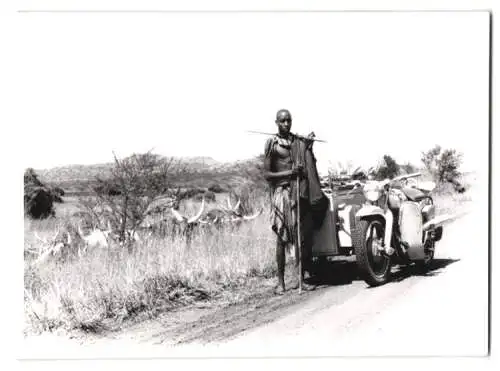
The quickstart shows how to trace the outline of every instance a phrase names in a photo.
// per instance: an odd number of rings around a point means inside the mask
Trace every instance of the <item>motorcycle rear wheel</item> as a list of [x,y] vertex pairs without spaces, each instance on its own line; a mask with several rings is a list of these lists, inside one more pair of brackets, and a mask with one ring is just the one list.
[[356,263],[361,277],[369,286],[380,286],[390,281],[391,261],[390,257],[384,256],[378,251],[377,246],[383,240],[385,229],[383,223],[377,217],[369,220],[362,220],[356,223],[352,233],[352,242],[356,256]]

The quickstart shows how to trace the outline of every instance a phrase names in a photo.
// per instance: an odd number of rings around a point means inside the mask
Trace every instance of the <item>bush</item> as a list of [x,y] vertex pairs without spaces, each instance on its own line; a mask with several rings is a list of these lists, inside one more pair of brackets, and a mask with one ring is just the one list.
[[399,173],[399,166],[395,160],[390,156],[388,155],[384,155],[383,158],[383,162],[374,173],[375,179],[381,180],[386,179],[391,179],[398,175]]
[[25,170],[24,177],[24,186],[31,186],[44,187],[43,183],[38,179],[38,176],[33,168],[28,168]]
[[439,181],[447,181],[452,182],[462,174],[458,170],[460,166],[461,162],[461,154],[457,153],[457,151],[453,149],[448,149],[443,151],[438,161],[438,166],[437,173]]
[[215,193],[222,193],[227,191],[219,184],[217,183],[215,184],[213,184],[208,187],[208,191]]
[[195,200],[200,201],[201,201],[204,197],[205,201],[214,202],[216,201],[216,197],[214,192],[210,191],[205,191],[207,192],[197,194],[195,197]]
[[[443,150],[440,145],[437,145],[426,152],[422,152],[422,155],[421,159],[427,169],[431,174],[436,182],[441,183],[446,182],[450,182],[456,185],[461,174],[459,170],[462,160],[462,154],[453,149],[447,149]],[[456,189],[460,188],[460,186]]]
[[[188,199],[192,198],[205,193],[205,189],[201,188],[189,188],[189,189],[182,191],[179,192],[177,197],[178,197],[179,200]],[[197,198],[197,199],[201,199],[201,196]]]
[[407,174],[411,174],[416,172],[418,171],[417,167],[412,164],[408,162],[400,166],[400,170]]
[[62,199],[54,193],[51,189],[47,187],[39,180],[37,175],[33,168],[27,168],[24,174],[24,209],[25,215],[35,219],[43,219],[55,215],[55,212],[53,204],[54,200],[62,202]]
[[50,191],[50,197],[51,197],[53,202],[56,203],[64,203],[64,202],[61,196],[52,189]]
[[29,186],[24,188],[24,208],[25,214],[34,219],[44,219],[50,216],[55,216],[55,211],[53,205],[53,198],[50,192],[47,188],[43,187],[33,186]]
[[119,159],[114,155],[115,164],[111,171],[110,177],[106,179],[96,178],[97,185],[90,190],[94,193],[94,197],[79,200],[85,211],[89,212],[100,223],[100,227],[104,227],[109,221],[119,237],[120,241],[128,243],[137,229],[151,212],[152,205],[159,197],[164,198],[174,194],[172,180],[186,169],[172,159],[167,159],[148,152],[144,154],[136,154],[124,159]]
[[65,195],[65,191],[60,187],[57,186],[52,188],[53,192],[59,196],[62,197]]
[[110,183],[102,183],[98,184],[93,187],[93,191],[99,194],[106,194],[110,196],[117,196],[121,195],[120,185]]

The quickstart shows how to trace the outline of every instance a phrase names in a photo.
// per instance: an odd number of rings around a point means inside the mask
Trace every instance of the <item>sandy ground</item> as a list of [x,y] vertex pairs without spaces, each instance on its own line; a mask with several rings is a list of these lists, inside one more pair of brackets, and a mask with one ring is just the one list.
[[45,335],[26,338],[23,342],[21,358],[88,358],[197,357],[286,357],[309,356],[482,356],[487,354],[488,326],[488,274],[487,211],[486,194],[478,192],[473,197],[477,200],[466,215],[445,227],[445,233],[437,248],[436,259],[431,271],[424,275],[408,268],[401,270],[395,269],[393,280],[382,287],[370,288],[356,277],[352,264],[335,266],[335,271],[314,291],[300,295],[292,290],[281,298],[265,293],[244,303],[224,308],[191,308],[131,326],[119,332],[103,336],[69,339],[52,335]]

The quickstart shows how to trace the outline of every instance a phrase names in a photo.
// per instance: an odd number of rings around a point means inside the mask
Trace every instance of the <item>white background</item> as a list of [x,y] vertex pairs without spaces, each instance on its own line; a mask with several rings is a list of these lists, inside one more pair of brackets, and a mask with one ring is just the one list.
[[[93,161],[92,156],[109,158],[111,149],[125,155],[127,151],[173,146],[163,140],[174,127],[167,124],[165,98],[175,94],[165,91],[170,87],[160,84],[154,89],[153,78],[141,78],[136,71],[152,76],[157,72],[163,59],[141,60],[151,49],[139,49],[147,47],[140,35],[154,41],[157,36],[151,30],[173,26],[151,21],[162,16],[141,15],[135,18],[132,14],[85,15],[15,14],[14,9],[488,9],[493,7],[493,1],[253,1],[239,2],[238,6],[229,1],[37,1],[3,5],[0,39],[5,47],[2,47],[2,149],[7,179],[19,179],[19,183],[5,183],[1,186],[10,187],[1,194],[7,195],[6,206],[13,210],[2,214],[5,251],[8,253],[2,270],[2,284],[6,285],[4,292],[10,294],[3,301],[7,313],[2,317],[7,328],[11,327],[10,343],[3,346],[11,357],[19,353],[13,340],[19,334],[22,312],[21,280],[16,287],[13,277],[21,277],[22,256],[19,252],[22,245],[21,175],[25,166],[43,166]],[[267,87],[254,100],[236,98],[245,94],[227,94],[228,87],[243,89],[245,83],[237,84],[232,80],[221,80],[201,70],[195,76],[205,80],[195,97],[203,96],[209,101],[197,104],[204,108],[187,114],[181,108],[192,107],[186,103],[191,91],[184,86],[180,95],[187,99],[169,107],[176,115],[189,121],[180,133],[200,132],[213,139],[218,132],[205,128],[214,124],[214,117],[226,120],[220,125],[234,134],[245,129],[269,130],[277,106],[289,106],[296,120],[294,128],[303,133],[311,128],[334,144],[354,133],[371,132],[374,123],[396,130],[394,133],[408,133],[408,126],[401,125],[401,121],[425,125],[430,117],[436,137],[434,142],[462,148],[472,167],[478,170],[486,166],[487,81],[484,52],[484,20],[474,26],[451,19],[436,21],[442,14],[429,14],[422,24],[405,14],[393,14],[393,24],[388,21],[377,23],[377,30],[366,25],[354,27],[345,18],[369,18],[374,19],[382,16],[376,13],[373,18],[366,14],[341,14],[330,27],[340,27],[341,23],[350,33],[333,34],[337,49],[330,51],[337,58],[340,45],[353,53],[357,45],[362,45],[360,53],[372,53],[364,58],[349,58],[333,61],[345,67],[349,77],[364,79],[365,89],[355,92],[346,75],[325,69],[328,51],[301,43],[303,49],[321,54],[320,68],[307,70],[313,75],[326,77],[332,89],[327,97],[312,88],[307,96],[296,87],[311,84],[303,70],[294,77],[300,81],[290,81],[290,71],[278,72],[277,83]],[[287,367],[350,367],[386,368],[392,365],[412,369],[433,366],[469,369],[472,367],[492,368],[492,364],[469,359],[363,360],[362,363],[334,359],[335,366],[324,360],[291,360]],[[210,36],[223,36],[224,42],[218,44],[218,52],[223,52],[233,35],[224,31],[227,25],[222,22],[209,32],[198,24],[180,33],[171,42],[180,47],[201,36],[207,43],[197,43],[201,50],[210,48]],[[244,157],[262,144],[262,139],[245,136],[245,143],[212,153],[201,153],[224,159],[227,154]],[[416,139],[401,144],[389,142],[387,152],[397,157],[417,155],[422,148]],[[258,65],[264,71],[266,66],[276,72],[281,51],[273,42],[262,47],[266,52],[252,58],[267,58]],[[431,69],[435,66],[442,72],[437,80],[429,80],[425,73],[406,74],[406,67],[412,56],[422,63],[419,66]],[[151,125],[149,130],[162,128],[161,135],[155,131],[145,139],[143,132],[120,138],[121,133],[101,139],[123,126]],[[179,74],[164,72],[163,78],[180,82],[186,78],[188,67],[200,62],[179,57],[174,64],[180,68]],[[252,361],[205,362],[201,367],[227,366],[232,369],[236,365],[249,367],[275,366],[275,361],[267,360],[251,365]],[[389,59],[394,64],[390,70],[381,60],[393,52],[392,43],[383,43],[374,36],[379,32],[407,52]],[[241,54],[227,55],[230,62],[246,63],[242,56],[249,52],[248,44],[236,45]],[[358,120],[342,126],[343,135],[327,133],[327,125],[339,125],[354,116]],[[247,40],[264,32],[266,21],[257,22],[246,35]],[[250,78],[236,74],[252,87],[259,82],[270,83],[254,71]],[[42,367],[98,367],[96,364],[43,363]],[[51,136],[53,148],[40,147],[30,138]],[[281,23],[283,29],[274,29],[275,34],[285,37],[295,31],[289,29],[286,20]],[[315,20],[302,27],[304,33],[326,27]],[[448,54],[461,58],[441,64],[441,59],[432,60],[436,52],[440,57]],[[429,53],[418,58],[411,46],[425,47]],[[186,361],[171,362],[167,365],[157,362],[155,366],[186,367]],[[224,91],[224,98],[234,103],[210,104]],[[217,55],[205,59],[206,64],[218,68]],[[381,97],[389,95],[395,103],[388,110]],[[327,150],[332,152],[327,157],[334,157],[335,151],[342,153],[342,143]],[[392,28],[397,24],[406,29],[404,39]],[[417,85],[412,101],[404,98],[412,91],[406,85]],[[138,362],[116,362],[117,367],[138,366]],[[22,363],[23,368],[40,369],[40,363]],[[341,99],[346,104],[329,106],[324,116],[324,106]],[[36,128],[42,125],[53,125],[51,134]],[[214,90],[206,97],[206,82],[213,82]],[[131,69],[130,81],[124,82],[121,74]],[[290,57],[285,49],[283,65],[289,65]],[[386,73],[377,76],[372,69],[376,66]],[[241,41],[244,27],[233,36]],[[140,51],[137,55],[128,48],[134,44]],[[114,55],[121,56],[120,63],[111,63]],[[200,147],[189,137],[189,148]],[[438,81],[432,90],[424,82]],[[393,87],[405,89],[400,94],[393,94]],[[453,143],[446,131],[457,134]],[[225,109],[237,107],[238,116]],[[407,109],[424,103],[425,109]],[[233,63],[226,64],[228,74],[232,71]],[[133,105],[141,101],[148,110]],[[463,22],[471,22],[471,18],[461,15]],[[98,365],[108,370],[112,363]],[[102,134],[88,135],[99,128]],[[43,156],[58,153],[57,159]],[[318,144],[316,153],[324,159]],[[464,123],[459,130],[454,122]],[[341,93],[347,89],[350,99]],[[278,94],[292,91],[297,95]],[[496,297],[493,296],[493,308],[496,308]],[[431,26],[434,33],[427,31],[426,26]],[[85,71],[83,76],[72,71]],[[25,141],[35,146],[30,150]],[[269,103],[269,96],[278,101]],[[200,362],[190,363],[198,368]],[[374,49],[375,41],[381,49]],[[433,38],[442,42],[433,44]],[[228,22],[236,23],[232,16]],[[494,283],[497,275],[492,271]],[[368,70],[359,68],[362,63]],[[141,87],[142,99],[137,87]],[[320,43],[318,35],[314,41]]]
[[[410,161],[419,165],[421,152],[437,144],[464,152],[464,170],[475,170],[487,157],[489,13],[182,13],[80,13],[22,13],[17,16],[18,60],[18,122],[30,135],[24,137],[23,163],[26,167],[43,168],[72,164],[102,163],[112,160],[112,150],[122,157],[151,149],[160,154],[178,156],[208,156],[224,162],[262,154],[265,137],[248,134],[245,130],[275,131],[274,114],[281,108],[289,108],[294,118],[294,130],[304,134],[314,130],[318,137],[329,142],[315,146],[320,172],[326,171],[331,162],[350,160],[365,166],[373,165],[386,153],[400,162]],[[46,148],[57,137],[57,150]]]

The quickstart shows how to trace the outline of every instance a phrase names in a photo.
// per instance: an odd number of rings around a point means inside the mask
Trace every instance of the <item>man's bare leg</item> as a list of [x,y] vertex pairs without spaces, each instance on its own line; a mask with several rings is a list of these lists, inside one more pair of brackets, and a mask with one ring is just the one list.
[[278,285],[277,285],[275,290],[276,294],[283,294],[285,291],[285,282],[284,278],[285,268],[285,246],[282,242],[278,240],[276,244],[276,256],[278,272]]
[[310,258],[308,253],[303,249],[301,252],[302,260],[302,269],[300,273],[299,272],[298,248],[296,244],[295,250],[296,248],[295,270],[295,276],[301,278],[297,278],[296,282],[293,286],[293,289],[297,289],[299,286],[299,280],[303,281],[302,282],[302,289],[306,291],[309,291],[314,289],[315,287],[305,282],[305,272],[309,267],[309,266],[308,262]]

